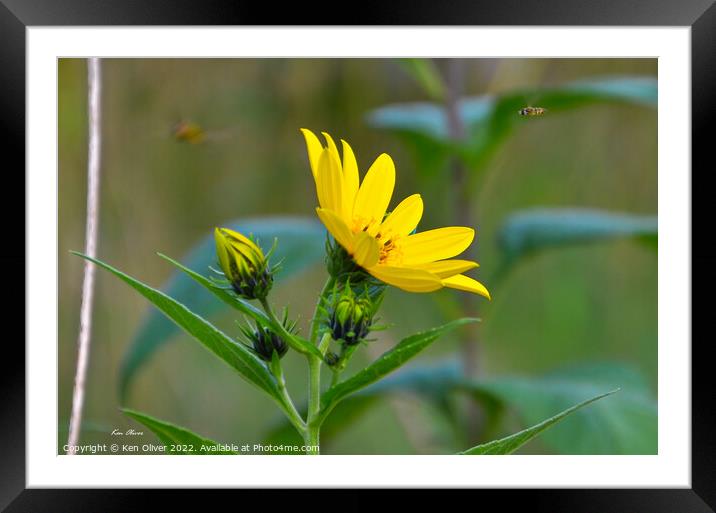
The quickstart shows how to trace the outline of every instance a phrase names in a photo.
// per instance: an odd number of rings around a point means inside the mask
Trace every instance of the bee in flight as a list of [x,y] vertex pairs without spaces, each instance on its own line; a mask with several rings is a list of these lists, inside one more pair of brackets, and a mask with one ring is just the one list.
[[172,135],[177,141],[190,143],[191,144],[199,144],[205,141],[207,135],[203,128],[197,124],[189,121],[181,121],[172,127]]
[[547,110],[547,109],[540,107],[534,107],[528,106],[519,110],[518,113],[522,116],[540,116],[544,114]]

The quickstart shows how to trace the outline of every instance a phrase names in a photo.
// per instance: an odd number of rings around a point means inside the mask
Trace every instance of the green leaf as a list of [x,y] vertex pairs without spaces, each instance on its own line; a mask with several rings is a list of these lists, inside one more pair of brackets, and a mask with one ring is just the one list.
[[[559,86],[511,91],[498,95],[486,95],[461,99],[458,106],[460,116],[468,134],[465,140],[457,144],[450,140],[447,118],[442,103],[418,102],[388,105],[371,111],[367,116],[368,123],[375,127],[392,131],[410,143],[415,151],[421,151],[422,146],[428,145],[433,163],[438,162],[454,147],[471,169],[480,169],[516,126],[529,122],[539,122],[538,118],[524,118],[518,114],[519,109],[529,105],[543,107],[548,110],[546,116],[596,103],[615,102],[656,108],[658,99],[656,78],[642,76],[609,76],[568,83]],[[439,169],[434,165],[430,165],[429,170]]]
[[443,334],[457,327],[473,322],[480,322],[475,318],[462,318],[424,332],[415,334],[404,339],[369,365],[349,378],[329,388],[321,397],[321,411],[319,416],[320,423],[340,401],[350,395],[379,380],[401,366],[428,346]]
[[239,454],[223,448],[221,444],[196,434],[187,429],[155,418],[135,410],[127,409],[121,410],[127,415],[148,428],[157,436],[167,449],[167,454]]
[[[174,265],[204,287],[214,294],[226,304],[235,308],[264,326],[271,326],[278,332],[282,329],[261,310],[257,308],[249,302],[236,296],[221,288],[216,286],[207,278],[189,269],[178,262],[165,255],[159,255]],[[322,359],[322,355],[316,347],[308,341],[294,335],[291,339],[287,338],[287,342],[292,346],[296,343],[295,349],[303,353],[309,353]]]
[[650,388],[640,373],[623,364],[605,362],[579,365],[552,372],[546,375],[533,377],[500,377],[466,385],[467,389],[493,395],[516,413],[524,425],[533,425],[554,413],[610,389],[619,388],[621,392],[608,401],[600,402],[589,408],[575,413],[568,423],[561,424],[543,435],[541,439],[547,447],[561,454],[656,454],[658,442],[657,405]]
[[[278,280],[284,280],[301,272],[311,265],[322,261],[324,253],[325,229],[317,222],[309,218],[291,217],[278,217],[274,218],[252,218],[233,221],[221,225],[246,234],[251,233],[259,239],[259,243],[264,251],[268,251],[276,238],[280,239],[272,260],[276,263],[284,259],[278,275]],[[149,360],[157,350],[178,333],[176,325],[169,321],[155,310],[151,309],[147,313],[142,325],[125,353],[120,372],[120,396],[124,401],[132,379],[141,366]],[[195,277],[181,272],[176,272],[161,289],[204,318],[208,317],[224,308],[221,302],[217,302],[210,295],[198,293],[194,281]],[[213,234],[209,234],[182,260],[188,268],[206,270],[216,262]]]
[[433,60],[422,58],[407,58],[398,60],[399,64],[412,76],[430,98],[435,101],[442,101],[445,96],[445,86],[439,71],[436,66]]
[[540,250],[568,245],[586,243],[621,238],[632,238],[656,244],[658,223],[657,216],[627,214],[593,209],[565,208],[536,208],[513,213],[505,220],[498,232],[498,241],[507,263],[512,264],[521,257],[532,254]]
[[[653,107],[657,107],[657,80],[650,77],[602,77],[586,81],[571,82],[560,86],[538,89],[527,89],[508,92],[501,95],[488,95],[463,98],[459,104],[460,115],[464,125],[470,130],[481,124],[491,122],[493,117],[508,117],[515,121],[523,120],[518,113],[520,108],[529,105],[547,108],[549,114],[594,103],[605,102],[623,102]],[[439,141],[449,142],[449,131],[443,105],[429,102],[415,102],[411,103],[389,105],[371,111],[368,115],[368,123],[379,128],[417,133]]]
[[[463,382],[459,362],[452,360],[436,364],[411,366],[400,370],[370,385],[343,399],[326,418],[321,427],[321,443],[328,443],[344,429],[360,418],[371,406],[392,393],[406,392],[415,393],[438,402],[443,401],[446,395]],[[281,416],[276,418],[268,428],[264,440],[265,445],[284,443],[301,442],[301,438],[285,417]],[[307,410],[305,406],[300,411]]]
[[247,381],[268,394],[280,405],[284,406],[277,384],[263,363],[249,351],[246,347],[230,338],[204,319],[191,311],[185,306],[162,292],[144,284],[111,266],[101,261],[79,253],[73,253],[94,263],[115,275],[136,290],[151,302],[163,313],[180,327],[235,370]]
[[587,405],[617,392],[618,389],[591,398],[573,406],[552,417],[524,430],[507,437],[476,446],[459,454],[468,455],[503,455],[512,453],[544,431],[551,427],[562,420],[566,417]]

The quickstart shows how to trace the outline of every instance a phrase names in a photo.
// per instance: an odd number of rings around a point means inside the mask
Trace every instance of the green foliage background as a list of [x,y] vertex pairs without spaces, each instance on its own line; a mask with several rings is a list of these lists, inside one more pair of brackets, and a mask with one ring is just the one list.
[[[422,193],[427,209],[420,230],[453,223],[448,169],[406,143],[405,137],[371,126],[369,112],[384,105],[429,99],[406,67],[390,60],[108,60],[104,61],[103,154],[99,257],[147,283],[160,287],[175,270],[156,251],[181,259],[217,225],[239,218],[294,215],[311,217],[317,200],[298,127],[327,131],[352,143],[362,172],[380,152],[388,152],[397,164],[396,200],[414,192]],[[534,376],[615,361],[640,373],[640,386],[656,394],[657,332],[657,263],[653,249],[627,239],[548,250],[521,260],[493,293],[493,303],[480,302],[484,390],[506,394],[520,386],[499,384],[508,375]],[[653,216],[657,211],[657,110],[624,103],[600,103],[521,122],[485,164],[484,183],[475,191],[477,240],[481,268],[471,274],[480,279],[491,275],[499,260],[498,229],[512,211],[542,207],[593,208]],[[83,442],[108,442],[111,430],[137,427],[119,408],[125,406],[189,428],[216,441],[260,443],[277,420],[276,408],[185,335],[162,347],[135,376],[125,402],[119,400],[119,372],[123,356],[150,306],[143,298],[107,273],[99,273]],[[86,182],[86,70],[84,61],[61,59],[59,63],[59,350],[58,446],[65,443],[72,388],[83,261],[68,252],[83,248]],[[345,421],[345,427],[326,441],[328,453],[371,454],[450,452],[453,447],[451,418],[407,388]],[[468,62],[466,95],[546,88],[592,77],[624,74],[656,77],[656,60],[485,60]],[[383,318],[395,326],[380,333],[369,353],[359,351],[351,368],[358,369],[406,335],[455,319],[455,290],[417,296],[390,289],[383,306]],[[273,292],[275,304],[288,303],[305,328],[325,274],[320,264],[280,282]],[[583,437],[600,437],[585,423],[530,443],[522,452],[585,452]],[[531,402],[525,408],[509,408],[494,434],[507,435],[526,422],[535,423],[559,411]],[[410,364],[441,365],[459,353],[457,339],[446,335]],[[306,385],[303,363],[296,354],[285,357],[290,392],[301,401]],[[202,145],[179,142],[170,133],[178,121],[197,122],[208,134]],[[235,334],[232,311],[214,319],[227,333]],[[643,437],[645,433],[625,431],[624,437]],[[614,389],[611,381],[594,394]],[[559,404],[565,408],[587,397]],[[604,452],[619,451],[605,442]],[[601,402],[619,400],[619,393]]]

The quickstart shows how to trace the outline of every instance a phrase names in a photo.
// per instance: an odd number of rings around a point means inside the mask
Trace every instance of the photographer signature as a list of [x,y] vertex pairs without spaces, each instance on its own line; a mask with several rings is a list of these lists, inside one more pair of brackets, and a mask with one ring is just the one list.
[[124,430],[116,429],[116,428],[112,430],[111,435],[114,436],[140,436],[144,435],[144,432],[135,430],[131,428],[123,431]]

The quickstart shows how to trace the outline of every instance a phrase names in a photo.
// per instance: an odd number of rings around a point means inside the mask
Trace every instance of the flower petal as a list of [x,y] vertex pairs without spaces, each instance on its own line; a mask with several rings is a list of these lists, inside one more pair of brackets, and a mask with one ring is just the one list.
[[317,179],[317,187],[319,202],[321,207],[331,210],[341,216],[344,220],[348,218],[346,211],[347,204],[344,200],[344,182],[340,163],[334,153],[329,148],[325,148],[322,152],[318,162]]
[[334,141],[330,135],[326,132],[322,132],[322,134],[325,139],[327,143],[327,146],[329,149],[335,156],[340,163],[340,155],[338,151],[337,147]]
[[374,266],[379,262],[380,250],[377,240],[365,232],[360,232],[353,238],[353,245],[354,249],[352,255],[356,263],[362,267],[366,268]]
[[310,165],[314,179],[315,181],[317,174],[318,161],[322,151],[323,151],[323,147],[316,135],[308,129],[302,128],[301,131],[303,134],[305,141]]
[[471,278],[461,274],[459,274],[442,280],[442,284],[447,287],[470,292],[476,293],[485,297],[491,301],[491,297],[489,292],[483,284]]
[[377,279],[406,291],[413,292],[431,292],[439,289],[443,286],[439,277],[433,274],[423,270],[381,265],[376,266],[365,269]]
[[475,268],[480,265],[476,262],[465,260],[453,259],[451,260],[445,260],[420,264],[416,264],[410,267],[418,269],[422,269],[437,275],[441,278],[445,278],[462,273]]
[[471,243],[474,238],[475,231],[471,228],[465,227],[444,227],[411,235],[400,241],[400,246],[403,257],[402,264],[407,266],[441,260],[455,256],[463,252]]
[[388,234],[393,234],[401,236],[405,236],[411,233],[417,226],[423,214],[423,202],[420,194],[415,194],[406,198],[389,214],[381,225],[379,232],[387,236],[391,236]]
[[343,171],[346,195],[346,200],[348,203],[348,207],[349,213],[352,217],[354,203],[359,189],[359,172],[357,162],[353,151],[349,144],[345,140],[341,140],[343,149]]
[[330,210],[318,208],[316,210],[318,216],[336,241],[349,252],[351,252],[353,248],[353,234],[345,223],[337,214]]
[[240,233],[230,229],[226,228],[221,228],[217,229],[228,239],[228,242],[232,242],[232,239],[240,242],[247,245],[255,251],[257,252],[261,252],[261,250],[252,240]]
[[353,217],[369,222],[376,222],[376,230],[378,225],[382,221],[391,199],[395,183],[395,168],[392,159],[386,154],[381,154],[373,163],[364,178],[357,195],[354,207]]

